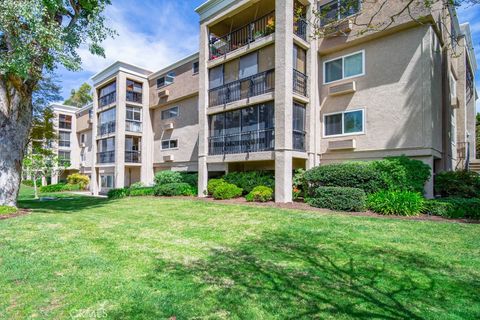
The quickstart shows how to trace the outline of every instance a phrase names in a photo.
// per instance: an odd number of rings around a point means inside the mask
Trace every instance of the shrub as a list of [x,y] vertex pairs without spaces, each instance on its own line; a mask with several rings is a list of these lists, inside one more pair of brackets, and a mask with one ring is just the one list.
[[344,162],[346,163],[330,164],[316,167],[305,172],[305,180],[308,184],[308,194],[313,195],[319,187],[344,187],[359,188],[364,190],[368,194],[376,192],[385,188],[385,185],[380,174],[374,167],[371,162]]
[[247,172],[233,172],[226,174],[223,178],[227,183],[233,184],[243,189],[244,194],[247,194],[252,191],[255,187],[260,186],[265,186],[269,187],[273,189],[275,184],[273,174],[269,172],[261,171],[249,171]]
[[196,193],[196,189],[191,186],[187,183],[168,183],[170,184],[158,185],[156,186],[154,191],[156,196],[194,196]]
[[366,196],[363,190],[358,188],[342,187],[319,187],[314,190],[314,192],[306,198],[306,201],[310,206],[329,209],[333,210],[357,212],[364,211],[365,207]]
[[[29,187],[34,187],[34,181],[32,180],[22,180],[22,184]],[[37,179],[37,187],[42,185],[42,179]]]
[[109,199],[119,199],[124,198],[129,196],[129,194],[130,190],[127,188],[120,188],[118,189],[112,189],[108,191],[107,195]]
[[263,186],[257,186],[246,196],[246,200],[250,202],[267,202],[273,200],[273,189],[269,187]]
[[68,176],[67,179],[68,184],[73,185],[78,185],[79,187],[79,189],[84,190],[86,189],[90,182],[90,180],[88,176],[77,173],[75,173]]
[[0,215],[6,215],[13,214],[17,212],[17,208],[16,207],[8,206],[0,206]]
[[237,198],[241,196],[243,192],[242,188],[240,188],[233,184],[227,183],[223,183],[218,186],[215,190],[213,194],[214,199],[221,200]]
[[129,196],[134,197],[148,196],[152,196],[155,195],[155,191],[154,187],[145,187],[141,188],[138,188],[130,189]]
[[182,182],[187,183],[193,187],[197,188],[198,184],[198,174],[196,173],[190,173],[182,172],[181,175]]
[[480,199],[476,198],[444,198],[437,201],[443,202],[449,204],[447,211],[443,216],[449,218],[461,218],[480,219]]
[[377,213],[385,215],[390,215],[413,216],[420,214],[423,211],[424,199],[421,194],[415,192],[405,191],[381,191],[376,193],[369,195],[367,202],[369,209]]
[[129,189],[130,187],[130,190],[139,189],[145,188],[145,184],[142,182],[135,182],[137,183],[132,183],[134,184],[130,185]]
[[52,193],[68,191],[79,191],[81,186],[77,185],[73,185],[62,183],[58,183],[60,184],[56,184],[45,186],[40,187],[39,190],[42,193]]
[[427,200],[429,201],[425,201],[423,210],[422,211],[423,213],[437,216],[448,217],[449,215],[454,206],[452,204],[445,201],[431,200]]
[[446,172],[438,173],[435,178],[435,191],[440,194],[444,197],[448,197],[469,198],[480,197],[480,175],[474,172],[466,171],[452,171]]
[[222,179],[210,179],[208,182],[207,186],[207,190],[209,195],[213,195],[217,187],[221,185],[226,183],[226,181]]
[[307,189],[307,184],[305,180],[305,172],[307,172],[303,169],[300,169],[296,170],[292,180],[293,182],[293,197],[294,199],[298,199],[302,197],[304,197],[306,189]]
[[167,171],[160,171],[155,174],[155,184],[157,185],[161,185],[175,183],[181,183],[182,181],[182,176],[180,172],[165,170]]

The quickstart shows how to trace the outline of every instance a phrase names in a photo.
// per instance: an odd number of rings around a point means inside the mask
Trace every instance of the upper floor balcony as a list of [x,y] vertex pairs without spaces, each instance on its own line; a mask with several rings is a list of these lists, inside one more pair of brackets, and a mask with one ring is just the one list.
[[142,95],[143,91],[142,84],[138,82],[131,80],[127,80],[126,86],[127,84],[126,98],[127,102],[132,102],[141,104],[142,102]]
[[97,135],[100,136],[109,135],[107,134],[115,133],[116,129],[116,121],[112,121],[108,122],[99,124],[98,128],[97,129]]
[[115,163],[115,151],[113,150],[109,151],[99,152],[97,154],[97,163],[102,164],[106,164]]
[[293,92],[297,94],[301,95],[305,97],[308,97],[307,88],[307,84],[308,76],[303,73],[295,69],[293,71]]
[[114,91],[110,93],[103,96],[99,97],[98,102],[98,104],[100,108],[116,102],[116,91]]

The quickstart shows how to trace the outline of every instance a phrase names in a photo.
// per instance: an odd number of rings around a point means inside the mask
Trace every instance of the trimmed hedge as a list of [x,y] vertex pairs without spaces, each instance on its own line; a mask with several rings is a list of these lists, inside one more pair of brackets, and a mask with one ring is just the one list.
[[257,186],[246,196],[246,200],[249,202],[267,202],[273,200],[273,189],[269,187],[263,186]]
[[242,196],[243,192],[242,188],[240,188],[233,184],[227,183],[223,183],[218,186],[215,190],[213,194],[214,199],[221,200],[231,199],[236,198]]
[[424,197],[419,193],[407,191],[381,191],[376,193],[369,195],[367,200],[368,208],[374,212],[385,215],[415,216],[420,214],[424,207]]
[[306,199],[306,202],[311,206],[321,208],[325,208],[333,210],[356,212],[360,212],[365,210],[366,199],[366,195],[363,189],[346,187],[319,187],[314,190],[313,195],[309,195]]
[[215,191],[218,187],[219,186],[226,183],[226,181],[222,179],[210,179],[208,182],[207,186],[207,190],[209,195],[213,195]]
[[275,184],[274,177],[273,173],[264,171],[250,171],[246,172],[233,172],[226,174],[223,178],[227,183],[233,184],[243,189],[243,194],[247,194],[251,192],[255,187],[260,186],[266,186],[274,189]]
[[192,196],[196,195],[196,189],[187,183],[172,183],[161,185],[156,186],[154,192],[156,196]]
[[442,202],[448,204],[446,212],[441,216],[448,218],[459,218],[480,219],[480,199],[476,198],[469,198],[471,199],[463,198],[443,198],[436,201]]
[[155,185],[159,186],[160,185],[170,184],[173,183],[182,183],[182,176],[180,172],[166,170],[164,171],[160,171],[155,174]]
[[107,196],[110,199],[119,199],[123,198],[128,197],[130,193],[130,189],[126,188],[120,188],[118,189],[112,189],[108,191]]
[[435,189],[436,193],[440,194],[444,197],[473,198],[480,197],[480,175],[474,172],[468,171],[451,171],[449,172],[444,172],[436,174],[435,179]]
[[133,188],[135,189],[130,188],[129,196],[132,197],[150,196],[154,196],[155,195],[155,191],[154,187],[144,187],[142,188]]
[[62,183],[58,183],[60,184],[56,184],[45,186],[40,187],[39,190],[42,193],[52,193],[70,191],[77,191],[81,190],[79,185],[73,185]]

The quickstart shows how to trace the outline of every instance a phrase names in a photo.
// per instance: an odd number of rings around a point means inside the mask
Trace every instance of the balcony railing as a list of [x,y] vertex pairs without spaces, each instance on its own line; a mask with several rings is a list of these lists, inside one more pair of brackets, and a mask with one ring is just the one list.
[[100,97],[98,101],[99,107],[102,107],[113,103],[116,102],[116,91],[114,91],[104,96]]
[[307,97],[307,79],[308,79],[307,75],[306,75],[301,72],[294,69],[293,72],[293,91],[296,93],[304,96]]
[[115,161],[115,151],[107,151],[105,152],[101,152],[97,153],[97,163],[103,164],[110,163],[114,163]]
[[252,131],[244,133],[233,134],[221,136],[209,137],[209,154],[212,155],[237,154],[242,153],[247,153],[274,150],[275,144],[274,133],[274,129],[269,129],[256,131]]
[[114,133],[116,129],[116,123],[115,121],[111,121],[111,122],[104,123],[99,125],[98,128],[97,132],[97,136],[101,136],[111,134],[109,133]]
[[59,122],[59,129],[62,129],[71,130],[72,126],[73,125],[69,122]]
[[235,81],[213,89],[209,90],[209,106],[211,107],[225,104],[274,91],[275,79],[275,70],[273,69],[239,80]]
[[141,152],[139,151],[125,151],[125,162],[128,163],[140,163],[141,161]]
[[126,100],[129,102],[140,103],[141,105],[142,101],[142,93],[130,91],[127,91],[126,96]]
[[61,147],[64,147],[69,148],[71,145],[70,141],[63,140],[65,141],[60,140],[58,144],[60,148]]
[[305,140],[306,133],[302,131],[293,131],[293,149],[297,151],[306,151]]
[[303,39],[303,40],[307,40],[307,25],[308,25],[306,20],[302,18],[298,18],[295,22],[294,20],[294,34]]
[[126,131],[131,132],[141,133],[142,131],[142,122],[134,121],[130,120],[126,120]]
[[222,37],[217,37],[212,34],[210,36],[210,60],[213,60],[239,48],[249,44],[259,39],[267,36],[275,32],[275,11],[268,14],[246,25],[237,29],[230,33]]

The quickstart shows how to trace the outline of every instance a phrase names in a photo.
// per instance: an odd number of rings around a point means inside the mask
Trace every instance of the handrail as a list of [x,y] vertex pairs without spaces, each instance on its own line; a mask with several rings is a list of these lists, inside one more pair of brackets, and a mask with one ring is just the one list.
[[301,72],[295,69],[293,71],[293,90],[296,94],[297,93],[306,97],[308,97],[307,88],[307,84],[308,76]]
[[116,91],[114,91],[101,97],[99,97],[98,101],[99,107],[102,107],[110,104],[116,102]]
[[269,129],[259,130],[239,133],[215,136],[209,137],[209,155],[216,155],[233,154],[266,151],[274,150],[275,141],[274,137],[275,133],[274,127]]

